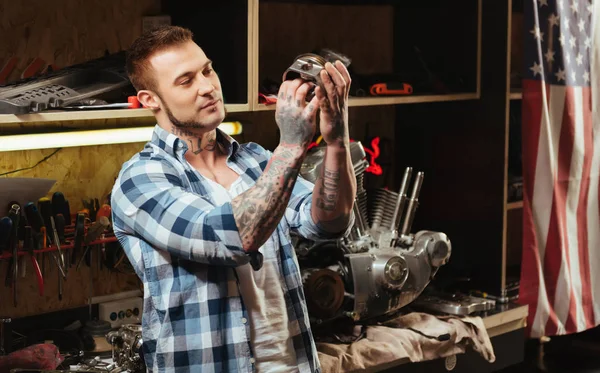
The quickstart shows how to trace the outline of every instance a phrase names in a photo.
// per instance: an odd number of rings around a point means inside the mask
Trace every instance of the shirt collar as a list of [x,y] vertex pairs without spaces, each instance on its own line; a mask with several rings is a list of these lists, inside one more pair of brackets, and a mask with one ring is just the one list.
[[[169,154],[177,157],[178,155],[183,156],[188,149],[186,142],[181,140],[180,138],[156,124],[153,133],[151,143],[152,143]],[[238,142],[218,128],[217,129],[217,142],[225,148],[228,154],[228,158],[232,156],[236,153],[240,146]]]

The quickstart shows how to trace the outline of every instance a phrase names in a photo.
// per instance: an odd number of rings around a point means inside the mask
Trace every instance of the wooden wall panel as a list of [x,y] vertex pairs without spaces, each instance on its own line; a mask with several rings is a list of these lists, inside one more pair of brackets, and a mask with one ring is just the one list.
[[17,66],[7,81],[16,80],[29,63],[37,56],[48,63],[63,67],[100,57],[107,51],[111,53],[126,49],[142,31],[142,16],[160,14],[160,0],[121,1],[117,0],[68,0],[56,2],[48,1],[24,0],[15,1],[0,0],[0,32],[2,39],[0,46],[0,67],[10,57],[18,58]]

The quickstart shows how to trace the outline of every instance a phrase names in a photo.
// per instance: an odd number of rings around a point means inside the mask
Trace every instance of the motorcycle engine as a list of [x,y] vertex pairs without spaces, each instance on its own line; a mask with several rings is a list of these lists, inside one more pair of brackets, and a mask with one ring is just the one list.
[[[357,180],[357,193],[354,206],[355,223],[348,235],[338,240],[313,242],[297,236],[294,237],[294,245],[301,269],[305,294],[311,322],[318,324],[346,317],[355,321],[364,320],[392,313],[407,305],[417,298],[433,278],[439,268],[447,262],[451,253],[451,242],[444,233],[424,230],[414,233],[410,232],[418,202],[418,198],[424,175],[418,171],[407,196],[413,168],[407,167],[398,193],[385,189],[365,190],[363,179],[368,164],[365,151],[360,142],[351,142],[352,160]],[[310,151],[301,168],[301,176],[315,183],[320,172],[325,149],[317,146]]]

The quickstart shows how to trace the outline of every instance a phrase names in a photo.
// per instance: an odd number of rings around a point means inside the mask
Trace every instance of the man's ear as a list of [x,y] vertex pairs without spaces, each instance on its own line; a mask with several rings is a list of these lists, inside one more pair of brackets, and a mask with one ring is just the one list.
[[153,92],[149,90],[140,90],[137,94],[138,101],[145,107],[150,109],[154,111],[158,110],[160,107],[160,98]]

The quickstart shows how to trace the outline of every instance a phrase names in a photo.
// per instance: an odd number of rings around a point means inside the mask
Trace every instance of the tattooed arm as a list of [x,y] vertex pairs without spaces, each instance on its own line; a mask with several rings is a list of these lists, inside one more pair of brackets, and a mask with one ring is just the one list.
[[327,232],[336,233],[344,231],[348,226],[356,193],[356,180],[350,154],[349,143],[348,118],[348,97],[351,79],[348,72],[343,64],[337,60],[335,65],[327,63],[321,73],[321,79],[326,92],[316,89],[316,94],[321,101],[320,128],[323,139],[327,145],[321,173],[316,182],[313,195],[311,212],[313,219],[317,225]]
[[311,85],[298,79],[293,81],[286,81],[281,85],[278,97],[276,112],[276,121],[280,129],[280,144],[275,150],[264,172],[253,187],[232,200],[233,212],[244,250],[250,252],[258,250],[273,232],[281,220],[287,206],[309,143],[314,135],[316,124],[316,115],[319,105],[319,98],[315,96],[307,105],[305,99]]

